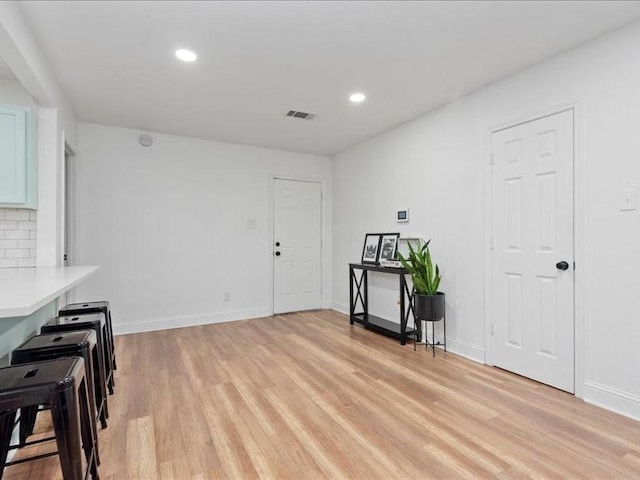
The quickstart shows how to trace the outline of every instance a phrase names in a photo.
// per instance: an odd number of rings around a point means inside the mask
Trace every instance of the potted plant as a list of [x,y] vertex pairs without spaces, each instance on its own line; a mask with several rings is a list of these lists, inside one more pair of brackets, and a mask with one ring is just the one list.
[[433,265],[429,249],[430,240],[415,250],[409,242],[409,257],[405,258],[398,252],[399,261],[411,276],[414,289],[414,313],[416,320],[427,321],[439,321],[444,317],[445,311],[445,293],[438,291],[441,277],[438,265]]

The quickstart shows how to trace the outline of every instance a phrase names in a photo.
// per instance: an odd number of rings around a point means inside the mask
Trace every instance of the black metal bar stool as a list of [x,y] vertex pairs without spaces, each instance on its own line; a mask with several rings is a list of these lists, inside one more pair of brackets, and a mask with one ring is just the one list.
[[[98,480],[97,458],[91,425],[93,416],[90,408],[84,359],[78,357],[71,357],[0,368],[0,467],[0,479],[6,466],[58,454],[64,480],[84,480],[90,472],[93,479]],[[22,444],[11,446],[10,441],[17,410],[27,407],[40,404],[49,405],[54,428],[55,436],[46,440],[56,440],[58,451],[10,462],[6,462],[9,449],[27,446]],[[86,473],[83,473],[82,458],[83,449],[87,465]],[[41,443],[44,440],[30,443]]]
[[41,328],[41,334],[49,333],[64,332],[93,329],[97,336],[97,345],[100,358],[98,365],[100,369],[101,386],[104,394],[104,409],[105,417],[108,418],[109,414],[106,393],[108,387],[109,393],[113,394],[113,374],[109,360],[108,339],[108,329],[105,316],[101,313],[94,313],[78,316],[62,316],[49,319]]
[[109,335],[110,359],[113,371],[117,369],[115,350],[115,346],[113,336],[112,320],[111,316],[110,305],[108,301],[95,301],[91,302],[68,304],[59,311],[59,316],[79,315],[83,315],[91,313],[104,313],[107,322]]
[[[51,334],[35,335],[12,351],[11,364],[16,365],[64,357],[81,356],[85,361],[86,376],[89,386],[89,398],[94,414],[94,421],[92,425],[94,431],[96,447],[96,452],[98,452],[97,428],[95,422],[96,417],[100,422],[103,428],[107,427],[104,405],[106,397],[104,385],[100,385],[101,379],[100,362],[101,358],[97,343],[97,336],[95,330],[81,330],[72,332],[59,332]],[[21,410],[20,435],[20,443],[26,442],[28,436],[32,434],[36,419],[38,407],[28,407]]]

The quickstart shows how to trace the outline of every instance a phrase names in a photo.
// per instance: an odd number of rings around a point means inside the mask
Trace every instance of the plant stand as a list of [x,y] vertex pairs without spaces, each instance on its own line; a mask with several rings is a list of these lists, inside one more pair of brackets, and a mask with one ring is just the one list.
[[[425,341],[419,341],[418,336],[422,329],[417,327],[415,334],[414,351],[415,351],[418,345],[425,345],[425,349],[431,347],[433,352],[433,356],[435,357],[435,352],[436,348],[443,349],[445,353],[447,351],[446,344],[446,309],[443,318],[438,320],[433,321],[429,320],[415,320],[416,324],[423,321],[431,323],[432,329],[431,327],[432,333],[431,342],[429,342],[428,333],[428,329],[425,324]],[[444,322],[443,323],[443,342],[436,341],[435,334],[435,323],[440,321]]]

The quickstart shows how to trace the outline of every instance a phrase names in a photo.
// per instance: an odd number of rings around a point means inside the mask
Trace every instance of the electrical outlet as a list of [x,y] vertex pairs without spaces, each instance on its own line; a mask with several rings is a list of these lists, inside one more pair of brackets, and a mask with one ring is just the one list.
[[224,301],[226,302],[230,301],[230,293],[225,293],[224,296]]

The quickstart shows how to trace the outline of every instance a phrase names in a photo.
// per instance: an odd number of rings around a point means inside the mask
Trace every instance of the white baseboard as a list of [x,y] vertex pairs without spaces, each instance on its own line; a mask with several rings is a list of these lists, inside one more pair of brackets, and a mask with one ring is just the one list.
[[590,381],[584,381],[584,395],[583,400],[587,402],[637,420],[640,420],[640,396],[611,387]]
[[[450,337],[447,337],[447,350],[457,355],[461,356],[478,363],[485,364],[485,349],[462,340]],[[437,335],[436,334],[436,339],[441,342],[444,340]]]
[[331,303],[331,307],[330,308],[346,315],[350,315],[350,310],[348,305],[346,305],[335,303]]
[[255,318],[267,317],[272,314],[269,308],[258,308],[248,310],[181,316],[160,318],[125,324],[113,324],[114,335],[122,335],[145,332],[178,328],[243,320]]

